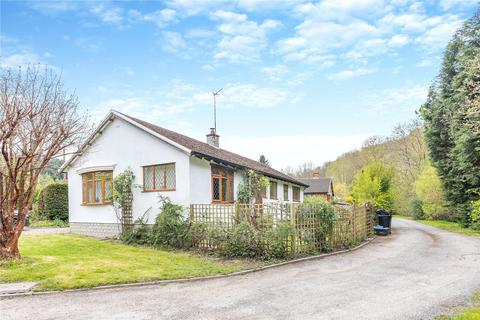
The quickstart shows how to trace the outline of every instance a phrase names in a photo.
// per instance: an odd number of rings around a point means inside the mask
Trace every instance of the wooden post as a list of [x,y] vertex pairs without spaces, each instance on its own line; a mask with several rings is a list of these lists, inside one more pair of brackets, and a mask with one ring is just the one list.
[[291,245],[292,255],[296,254],[295,253],[296,239],[296,230],[297,232],[296,223],[296,209],[294,203],[290,204],[290,218],[292,226],[294,231],[293,233]]
[[355,204],[353,207],[353,242],[356,242],[357,238],[356,240],[356,221],[357,207]]

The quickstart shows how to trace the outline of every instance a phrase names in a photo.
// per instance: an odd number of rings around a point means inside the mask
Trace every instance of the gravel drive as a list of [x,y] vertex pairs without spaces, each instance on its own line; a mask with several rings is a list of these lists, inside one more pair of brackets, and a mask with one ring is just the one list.
[[276,268],[246,275],[212,280],[161,286],[157,285],[9,298],[0,300],[0,313],[2,320],[15,319],[224,319],[427,319],[465,303],[476,288],[480,288],[480,239],[454,234],[427,226],[413,221],[394,219],[392,237],[375,239],[371,244],[353,252]]

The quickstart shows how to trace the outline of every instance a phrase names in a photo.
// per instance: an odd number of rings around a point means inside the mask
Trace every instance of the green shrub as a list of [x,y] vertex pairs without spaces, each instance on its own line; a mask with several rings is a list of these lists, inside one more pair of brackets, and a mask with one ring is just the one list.
[[413,199],[411,207],[412,205],[413,218],[416,220],[424,220],[425,218],[425,213],[423,209],[423,205],[422,201],[418,199]]
[[329,203],[323,199],[319,198],[312,197],[303,205],[298,208],[297,213],[297,224],[302,223],[302,220],[305,219],[313,218],[317,221],[320,221],[316,229],[316,235],[319,240],[323,243],[328,232],[331,227],[336,220],[336,212],[334,206]]
[[382,162],[372,162],[367,164],[359,171],[357,173],[352,184],[352,195],[356,203],[362,204],[368,202],[372,203],[375,207],[389,210],[393,210],[393,201],[395,197],[394,188],[394,182],[396,171],[395,167],[386,164]]
[[209,228],[208,224],[201,222],[194,222],[190,224],[188,231],[188,242],[193,246],[199,246],[202,242],[207,241],[208,241],[209,229]]
[[35,228],[62,228],[67,227],[69,226],[68,222],[56,219],[57,220],[38,220],[30,221],[30,227]]
[[475,230],[480,230],[480,198],[479,200],[473,201],[472,204],[472,210],[470,214],[470,217],[471,223],[470,227]]
[[441,180],[437,173],[436,169],[430,165],[426,165],[413,185],[416,197],[421,200],[422,206],[422,210],[426,219],[435,220],[440,219],[447,220],[451,220],[452,218],[448,208],[448,203],[444,198],[444,193]]
[[208,243],[219,251],[222,252],[222,247],[225,243],[230,233],[230,230],[221,226],[214,226],[208,228],[207,237]]
[[261,237],[259,231],[254,228],[249,222],[241,222],[228,231],[227,238],[219,243],[219,250],[220,254],[229,257],[237,257],[248,258],[263,257],[263,251]]
[[38,204],[38,210],[40,215],[45,217],[51,220],[57,220],[68,221],[68,186],[64,183],[52,183],[44,188],[41,193]]
[[191,245],[188,240],[189,236],[189,223],[183,214],[183,207],[173,203],[166,197],[161,197],[161,211],[157,217],[154,225],[152,229],[152,245],[158,247],[189,248]]
[[143,217],[135,220],[134,226],[131,227],[122,232],[121,236],[121,240],[125,243],[131,245],[135,244],[136,245],[151,245],[151,227],[146,223],[146,219]]
[[278,259],[282,259],[286,258],[290,255],[289,244],[294,235],[294,229],[290,222],[285,221],[280,223],[275,227],[271,229],[266,232],[264,241],[265,245],[265,258],[270,259],[274,258]]
[[43,189],[47,186],[53,183],[55,183],[55,181],[51,176],[42,174],[39,177],[34,193],[33,199],[32,203],[34,204],[34,209],[36,209]]

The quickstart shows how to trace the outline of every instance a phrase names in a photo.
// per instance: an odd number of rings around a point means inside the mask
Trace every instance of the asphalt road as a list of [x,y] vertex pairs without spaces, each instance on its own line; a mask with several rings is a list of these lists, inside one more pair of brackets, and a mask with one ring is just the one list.
[[160,286],[154,285],[150,286],[19,297],[0,300],[0,316],[2,320],[15,319],[230,319],[429,319],[467,301],[476,288],[480,288],[480,239],[453,234],[423,225],[414,221],[394,220],[394,234],[387,238],[378,238],[368,245],[354,252],[281,267],[241,276],[197,282]]

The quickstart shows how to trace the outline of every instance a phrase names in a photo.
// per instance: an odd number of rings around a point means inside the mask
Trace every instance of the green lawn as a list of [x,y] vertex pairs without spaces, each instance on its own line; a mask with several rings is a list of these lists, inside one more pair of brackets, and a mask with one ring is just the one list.
[[[466,235],[471,236],[480,237],[480,231],[474,230],[469,228],[465,228],[461,227],[458,223],[454,222],[445,221],[439,220],[415,220],[415,221],[428,225],[441,229],[452,232]],[[400,218],[413,220],[412,217],[398,215],[394,215],[395,218]]]
[[20,248],[23,260],[14,262],[0,262],[0,283],[26,281],[35,281],[40,283],[35,290],[42,291],[89,287],[112,284],[168,279],[185,278],[229,273],[240,270],[245,266],[243,262],[228,262],[181,252],[173,252],[144,248],[133,247],[105,240],[101,240],[70,234],[58,234],[56,235],[34,235],[21,237]]

